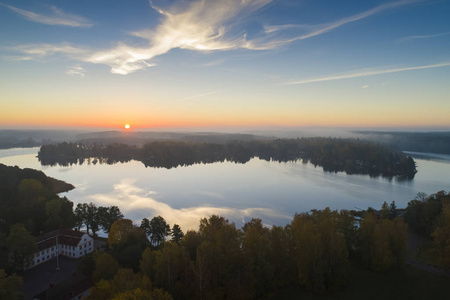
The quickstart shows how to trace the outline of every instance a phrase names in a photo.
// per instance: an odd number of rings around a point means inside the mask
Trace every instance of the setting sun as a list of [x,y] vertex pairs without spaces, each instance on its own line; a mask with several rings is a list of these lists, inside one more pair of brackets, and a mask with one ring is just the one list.
[[124,125],[125,129],[130,129],[130,124],[126,124]]

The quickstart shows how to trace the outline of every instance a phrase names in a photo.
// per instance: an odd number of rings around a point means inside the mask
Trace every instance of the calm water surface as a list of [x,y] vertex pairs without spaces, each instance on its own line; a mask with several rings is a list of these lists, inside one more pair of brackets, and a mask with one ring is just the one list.
[[41,166],[36,157],[39,148],[0,150],[0,163],[42,170],[49,176],[69,182],[76,186],[74,190],[62,194],[75,203],[90,202],[105,206],[114,205],[119,206],[124,215],[139,224],[141,219],[161,215],[171,224],[178,223],[184,231],[188,229],[198,229],[198,219],[215,214],[220,214],[240,226],[253,217],[260,217],[266,225],[286,225],[295,213],[328,207],[335,209],[348,209],[373,207],[378,209],[384,201],[396,201],[397,207],[404,207],[419,191],[428,194],[450,189],[450,156],[421,153],[408,153],[415,158],[419,170],[413,181],[402,181],[358,175],[348,175],[323,172],[322,168],[300,162],[291,162],[285,163],[269,162],[256,158],[243,165],[227,162],[168,169],[158,168],[146,168],[141,162],[133,161],[128,163],[111,165],[88,164],[60,167]]

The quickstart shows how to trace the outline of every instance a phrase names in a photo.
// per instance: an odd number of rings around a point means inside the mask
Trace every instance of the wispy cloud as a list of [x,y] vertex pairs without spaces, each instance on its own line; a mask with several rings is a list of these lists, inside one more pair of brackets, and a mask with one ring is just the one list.
[[84,78],[86,71],[85,69],[78,65],[77,65],[69,68],[66,72],[67,75],[76,76],[81,76],[79,77]]
[[439,37],[443,36],[450,35],[450,32],[443,32],[445,33],[441,33],[430,35],[422,35],[408,36],[400,39],[400,40],[398,41],[403,42],[411,40],[420,39],[425,39]]
[[202,93],[204,94],[199,94],[187,97],[182,99],[182,101],[191,100],[205,97],[218,93],[218,91],[210,91],[212,92]]
[[205,67],[209,67],[218,66],[224,64],[225,60],[226,59],[220,59],[212,61],[206,63],[201,66]]
[[58,45],[52,44],[31,44],[29,45],[24,45],[15,47],[9,49],[11,50],[20,52],[29,56],[37,57],[42,56],[46,56],[58,54],[63,54],[73,58],[81,58],[91,52],[89,50],[80,48],[81,47],[75,47],[68,44],[62,44]]
[[87,60],[94,63],[102,63],[112,66],[111,73],[126,74],[150,66],[148,61],[156,56],[164,54],[172,49],[177,48],[200,51],[211,51],[236,49],[242,47],[245,43],[245,36],[231,37],[225,36],[232,25],[244,16],[253,12],[267,4],[273,0],[250,0],[246,1],[236,0],[219,1],[207,0],[201,0],[190,3],[188,7],[184,7],[185,3],[181,2],[165,10],[152,5],[163,17],[161,24],[154,30],[141,30],[130,34],[148,41],[149,47],[136,48],[122,44],[115,48],[96,53]]
[[9,56],[5,56],[6,59],[14,61],[28,61],[33,59],[33,57],[31,56],[21,56],[11,55]]
[[[162,19],[159,25],[153,30],[143,30],[129,33],[134,36],[141,38],[145,45],[140,47],[132,46],[119,42],[116,47],[100,51],[88,51],[80,48],[67,46],[63,48],[55,45],[53,50],[50,45],[38,46],[35,55],[49,55],[53,53],[60,53],[75,57],[80,61],[106,65],[110,66],[112,73],[125,75],[154,65],[151,60],[157,56],[162,55],[176,48],[203,52],[232,50],[236,49],[263,50],[273,49],[300,40],[309,38],[323,34],[349,23],[354,22],[384,11],[419,1],[420,0],[403,0],[381,5],[356,15],[333,22],[319,25],[285,24],[281,25],[267,26],[258,38],[248,39],[241,29],[247,16],[267,5],[274,0],[197,0],[192,2],[178,1],[167,9],[158,7],[149,1],[153,8],[160,13]],[[31,46],[23,52],[28,56],[33,55]]]
[[71,14],[66,13],[60,9],[53,6],[49,8],[51,9],[51,15],[44,15],[36,13],[31,11],[20,9],[16,7],[2,3],[0,5],[4,6],[17,13],[23,17],[31,21],[44,24],[51,25],[57,25],[75,27],[91,27],[93,24],[83,17]]
[[381,70],[365,71],[353,72],[353,73],[338,75],[322,77],[310,79],[306,79],[286,82],[281,85],[300,85],[318,82],[330,81],[347,79],[363,77],[392,73],[408,71],[426,69],[444,67],[450,66],[450,62],[445,63],[435,64],[429,65],[410,67],[390,69]]
[[293,33],[291,38],[278,39],[276,38],[271,41],[267,41],[267,36],[258,40],[248,42],[248,48],[259,49],[270,49],[296,41],[314,37],[328,32],[349,23],[354,22],[391,9],[421,1],[422,0],[401,0],[403,1],[398,1],[381,5],[358,14],[329,23],[319,25],[289,24],[273,26],[265,26],[265,32],[269,34],[277,33],[281,31],[285,31],[289,29],[303,29],[307,31],[306,33],[300,35]]

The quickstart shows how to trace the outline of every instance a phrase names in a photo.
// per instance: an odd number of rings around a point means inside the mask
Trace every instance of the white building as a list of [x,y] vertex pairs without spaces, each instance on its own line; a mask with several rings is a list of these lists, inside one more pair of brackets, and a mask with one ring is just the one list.
[[36,252],[32,261],[28,268],[31,268],[54,258],[58,255],[63,255],[72,258],[79,258],[94,251],[94,241],[87,233],[66,229],[59,229],[54,231],[44,234],[36,238],[38,251]]

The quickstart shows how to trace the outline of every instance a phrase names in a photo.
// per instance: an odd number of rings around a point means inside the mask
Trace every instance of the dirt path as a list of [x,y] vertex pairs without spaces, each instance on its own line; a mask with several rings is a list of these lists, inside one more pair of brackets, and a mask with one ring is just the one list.
[[413,232],[408,232],[408,242],[407,240],[408,248],[408,252],[406,260],[407,264],[421,270],[436,274],[450,277],[450,271],[443,270],[422,262],[417,259],[417,255],[422,244],[424,239],[416,234],[412,233]]

